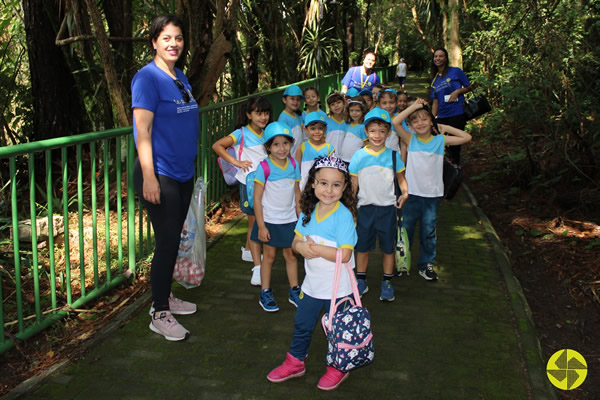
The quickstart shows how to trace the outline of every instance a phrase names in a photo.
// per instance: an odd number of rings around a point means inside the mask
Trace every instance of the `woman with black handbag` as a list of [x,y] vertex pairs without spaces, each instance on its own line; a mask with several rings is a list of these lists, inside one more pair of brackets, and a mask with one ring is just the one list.
[[[472,85],[464,72],[459,67],[449,67],[448,53],[445,48],[439,48],[434,51],[432,59],[430,74],[432,79],[430,97],[433,101],[432,106],[432,111],[436,118],[437,123],[451,126],[459,129],[464,130],[467,120],[463,110],[464,94],[472,90]],[[460,165],[460,153],[461,145],[447,147],[447,155],[450,161],[456,165]]]

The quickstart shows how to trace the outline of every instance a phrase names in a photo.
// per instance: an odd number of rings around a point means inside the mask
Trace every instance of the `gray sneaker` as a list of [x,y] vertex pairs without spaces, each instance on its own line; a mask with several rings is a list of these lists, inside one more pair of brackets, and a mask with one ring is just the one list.
[[153,316],[149,326],[150,330],[156,333],[163,335],[168,341],[178,341],[186,339],[191,333],[176,321],[170,311],[163,311],[157,316]]
[[424,279],[425,279],[429,281],[438,279],[438,275],[437,274],[434,270],[432,264],[427,264],[426,268],[422,270],[420,268],[419,273]]

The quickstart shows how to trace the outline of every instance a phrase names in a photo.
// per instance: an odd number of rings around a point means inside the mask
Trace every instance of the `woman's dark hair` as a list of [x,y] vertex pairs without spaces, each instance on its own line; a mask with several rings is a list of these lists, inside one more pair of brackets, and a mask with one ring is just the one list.
[[[272,146],[274,139],[278,136],[275,136],[268,141],[264,143],[264,147],[266,152],[268,155],[271,154],[270,149],[271,145]],[[289,141],[292,146],[295,141],[296,140],[292,137],[287,136],[283,135],[279,135],[279,136],[283,136]]]
[[364,61],[364,58],[369,54],[373,54],[376,59],[377,57],[377,56],[374,50],[370,49],[366,49],[363,54],[362,60]]
[[434,56],[437,51],[442,51],[444,52],[446,57],[446,61],[443,72],[442,71],[442,76],[445,76],[448,70],[449,64],[449,58],[448,53],[446,49],[442,47],[438,47],[432,54],[431,64],[430,71],[430,78],[433,79],[438,73],[438,67],[434,64],[433,59]]
[[259,96],[250,96],[246,102],[239,106],[234,126],[234,129],[239,129],[249,124],[249,120],[247,114],[253,111],[260,112],[269,112],[269,119],[268,123],[273,122],[272,107],[270,103],[265,97]]
[[[150,47],[155,55],[156,51],[153,46],[153,42],[158,40],[160,33],[164,30],[165,26],[171,24],[175,26],[180,28],[185,39],[185,30],[183,22],[178,16],[172,15],[160,15],[155,17],[151,24],[149,32]],[[184,38],[184,47],[186,42]]]
[[[315,176],[317,171],[316,167],[317,163],[322,157],[318,157],[309,172],[307,182],[302,194],[300,202],[301,210],[304,215],[302,222],[303,226],[306,226],[310,221],[311,215],[319,201],[315,194],[314,188],[312,186],[315,181]],[[357,216],[356,200],[353,195],[352,190],[352,186],[349,173],[341,171],[345,177],[345,187],[340,200],[345,207],[350,210],[355,220]]]

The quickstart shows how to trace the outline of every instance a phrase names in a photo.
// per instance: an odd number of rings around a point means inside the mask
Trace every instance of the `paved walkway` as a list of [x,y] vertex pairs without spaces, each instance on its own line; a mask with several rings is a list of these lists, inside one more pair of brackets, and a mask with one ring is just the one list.
[[287,286],[283,258],[279,255],[274,269],[273,288],[280,305],[279,313],[266,314],[258,305],[258,288],[249,285],[251,264],[240,261],[239,249],[245,238],[245,220],[235,226],[208,252],[208,268],[205,281],[201,287],[187,291],[175,284],[174,294],[199,304],[199,313],[178,318],[193,334],[186,342],[168,342],[148,329],[148,305],[144,306],[130,322],[90,350],[83,358],[49,378],[44,385],[25,397],[33,399],[311,399],[501,399],[556,399],[556,394],[549,387],[539,349],[519,287],[502,257],[501,250],[487,220],[470,201],[466,190],[461,190],[457,198],[441,205],[438,229],[438,282],[426,282],[416,272],[407,277],[394,278],[396,301],[384,304],[378,300],[381,275],[381,258],[378,253],[372,257],[368,274],[370,290],[363,298],[372,315],[376,355],[374,364],[355,371],[335,392],[325,393],[315,387],[325,368],[326,341],[319,325],[315,331],[304,377],[277,384],[270,383],[265,377],[270,370],[282,362],[291,340],[295,308],[287,302]]

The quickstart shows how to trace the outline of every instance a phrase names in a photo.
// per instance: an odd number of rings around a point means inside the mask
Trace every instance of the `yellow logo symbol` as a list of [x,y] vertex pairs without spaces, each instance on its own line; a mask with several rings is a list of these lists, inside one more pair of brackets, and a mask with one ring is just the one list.
[[299,298],[299,299],[303,299],[304,295],[303,291],[300,291]]
[[382,119],[385,119],[383,120],[387,119],[387,115],[384,113],[381,114]]
[[290,129],[284,128],[284,133],[289,134],[290,131],[288,130]]
[[548,378],[553,385],[562,390],[570,390],[579,387],[585,380],[587,376],[587,364],[585,359],[581,354],[574,350],[570,349],[562,349],[553,354],[550,358],[547,364],[547,374]]
[[249,206],[249,202],[247,201],[245,201],[244,204],[245,207],[248,207]]

